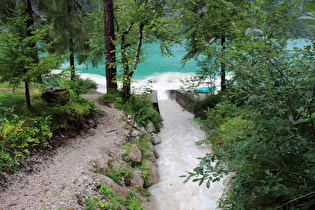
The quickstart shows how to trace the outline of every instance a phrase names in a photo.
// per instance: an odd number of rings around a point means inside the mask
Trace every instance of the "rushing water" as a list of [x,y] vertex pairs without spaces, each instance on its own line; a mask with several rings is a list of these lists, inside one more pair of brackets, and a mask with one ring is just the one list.
[[197,183],[190,182],[183,184],[184,178],[178,177],[186,174],[186,171],[192,171],[193,168],[197,166],[198,162],[197,158],[202,157],[211,150],[211,146],[196,146],[194,142],[204,138],[205,134],[200,130],[198,125],[192,120],[193,116],[192,114],[184,110],[174,101],[166,98],[163,92],[159,94],[159,106],[162,117],[164,121],[164,126],[159,135],[161,137],[162,143],[156,146],[157,151],[160,156],[157,160],[160,176],[160,181],[155,185],[150,187],[149,190],[152,195],[153,210],[210,210],[216,208],[218,199],[220,198],[224,187],[222,183],[215,183],[211,185],[210,189],[206,188],[205,185],[199,187]]

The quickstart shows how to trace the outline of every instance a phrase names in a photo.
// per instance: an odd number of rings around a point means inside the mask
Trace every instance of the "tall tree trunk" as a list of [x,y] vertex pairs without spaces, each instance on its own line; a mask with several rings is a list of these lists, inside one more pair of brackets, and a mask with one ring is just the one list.
[[144,24],[142,23],[140,23],[139,27],[138,36],[138,40],[136,52],[133,64],[131,70],[127,73],[129,74],[124,73],[123,90],[124,94],[124,98],[125,100],[129,100],[131,96],[131,83],[132,77],[134,73],[135,72],[140,60],[141,51],[143,39],[143,34]]
[[115,51],[116,51],[114,42],[115,40],[114,21],[113,0],[104,0],[104,27],[105,47],[106,63],[105,67],[106,75],[106,85],[107,91],[110,89],[117,89],[116,74],[116,56]]
[[30,112],[32,109],[30,97],[29,85],[28,81],[26,81],[24,82],[25,86],[25,92],[26,102],[27,108]]
[[[28,28],[26,36],[30,37],[31,35],[32,37],[31,28],[34,24],[33,15],[33,11],[31,3],[31,0],[24,0],[23,3],[25,7],[25,15],[26,13],[29,17],[26,22],[27,28]],[[32,59],[33,59],[35,63],[39,63],[39,61],[38,54],[35,52],[29,55]],[[38,75],[37,80],[37,82],[42,83],[42,76],[40,75]],[[30,46],[32,48],[36,47],[36,43],[31,43]]]
[[[222,91],[226,90],[226,74],[225,65],[224,61],[221,61],[221,74],[220,72],[221,78],[221,89]],[[225,47],[224,45],[226,41],[226,38],[224,37],[221,38],[222,53],[224,53]]]
[[70,54],[69,58],[70,62],[70,76],[72,81],[74,81],[76,79],[75,68],[74,50],[74,39],[71,37],[69,41],[69,50]]

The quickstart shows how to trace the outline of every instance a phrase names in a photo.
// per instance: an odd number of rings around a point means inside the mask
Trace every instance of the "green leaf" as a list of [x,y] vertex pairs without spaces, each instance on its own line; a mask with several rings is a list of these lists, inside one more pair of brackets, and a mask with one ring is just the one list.
[[210,188],[210,183],[211,183],[209,179],[206,184],[206,187],[209,188]]
[[265,172],[267,175],[271,175],[271,174],[269,170],[265,170]]

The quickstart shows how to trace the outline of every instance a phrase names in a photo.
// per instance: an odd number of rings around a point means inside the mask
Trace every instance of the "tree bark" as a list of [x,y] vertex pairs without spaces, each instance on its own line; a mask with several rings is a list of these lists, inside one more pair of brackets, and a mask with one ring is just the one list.
[[124,99],[128,100],[129,99],[128,94],[128,89],[125,88],[128,86],[128,77],[130,69],[129,67],[127,54],[126,52],[128,48],[131,45],[126,43],[126,37],[129,33],[133,25],[134,24],[130,24],[128,28],[122,33],[121,40],[121,53],[123,69],[123,89]]
[[116,74],[116,56],[115,52],[116,50],[114,42],[115,40],[114,20],[113,1],[114,0],[104,0],[104,27],[105,49],[105,53],[106,63],[105,67],[106,75],[106,85],[107,91],[110,89],[117,89]]
[[76,79],[75,68],[74,50],[74,42],[73,38],[70,38],[69,43],[69,50],[70,54],[69,58],[70,64],[70,77],[73,82]]
[[[226,74],[225,65],[224,61],[221,61],[221,74],[220,72],[221,80],[221,89],[222,91],[226,90]],[[225,47],[224,45],[226,41],[226,38],[224,37],[221,38],[222,53],[224,53]]]
[[[24,0],[23,3],[25,7],[25,15],[26,13],[29,17],[26,22],[27,28],[28,28],[26,36],[30,37],[31,35],[32,37],[31,28],[34,24],[33,15],[33,11],[31,3],[31,0]],[[33,53],[29,55],[34,61],[35,63],[39,63],[38,53]],[[37,80],[37,82],[42,83],[43,83],[41,75],[38,75]],[[32,48],[36,47],[36,43],[34,43],[30,44],[31,49]]]
[[138,36],[138,40],[136,52],[133,64],[131,70],[127,73],[128,74],[124,73],[123,87],[124,97],[125,100],[129,100],[131,96],[131,82],[133,74],[136,70],[137,66],[139,63],[140,59],[141,51],[143,40],[143,34],[144,24],[142,23],[140,23],[139,27]]
[[24,82],[25,86],[25,92],[26,102],[27,108],[30,112],[32,109],[30,97],[29,84],[27,81],[26,81]]

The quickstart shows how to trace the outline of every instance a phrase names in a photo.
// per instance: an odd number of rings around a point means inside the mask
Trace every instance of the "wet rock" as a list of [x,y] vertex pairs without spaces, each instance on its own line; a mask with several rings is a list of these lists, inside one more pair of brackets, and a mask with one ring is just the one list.
[[156,135],[154,135],[151,139],[151,143],[154,145],[160,144],[162,142],[160,136]]
[[148,145],[150,148],[150,150],[146,150],[144,153],[146,156],[150,158],[150,160],[154,161],[157,157],[156,156],[157,153],[152,143],[148,143]]
[[146,127],[147,132],[150,133],[156,133],[156,131],[155,127],[151,121],[150,121]]
[[159,153],[157,151],[155,147],[154,148],[153,152],[154,154],[156,159],[160,158],[159,157]]
[[129,160],[136,164],[140,164],[142,159],[142,155],[140,150],[136,144],[132,144],[134,145],[131,145],[129,152],[129,153],[126,157],[126,158],[124,159]]
[[147,181],[147,182],[144,187],[146,187],[146,188],[155,184],[158,183],[159,179],[159,174],[158,169],[156,164],[150,161],[147,161],[145,164],[149,169],[150,176],[148,180]]

